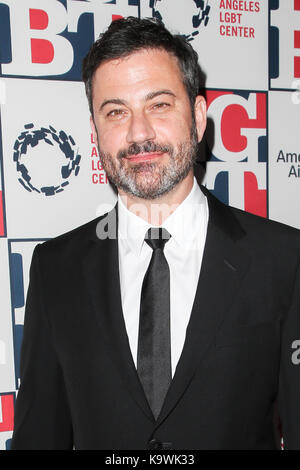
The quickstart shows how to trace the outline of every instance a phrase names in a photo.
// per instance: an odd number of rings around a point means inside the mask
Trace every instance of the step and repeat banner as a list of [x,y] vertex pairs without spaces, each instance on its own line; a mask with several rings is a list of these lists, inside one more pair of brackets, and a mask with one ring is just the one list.
[[208,124],[205,140],[206,173],[203,181],[207,188],[226,204],[300,228],[300,0],[19,0],[0,0],[0,295],[0,449],[9,449],[13,428],[14,405],[19,385],[19,362],[23,328],[24,310],[32,252],[36,244],[79,226],[113,207],[116,197],[101,166],[89,126],[89,112],[81,76],[81,63],[91,44],[113,19],[128,16],[161,18],[171,31],[184,34],[199,54],[199,61],[206,77]]

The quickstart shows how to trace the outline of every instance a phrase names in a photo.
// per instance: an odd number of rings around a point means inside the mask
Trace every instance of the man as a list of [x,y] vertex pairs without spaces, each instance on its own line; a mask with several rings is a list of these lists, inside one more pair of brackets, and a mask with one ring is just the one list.
[[295,359],[295,349],[300,338],[300,236],[296,230],[223,205],[195,182],[193,165],[206,125],[205,99],[199,93],[199,70],[196,53],[180,36],[173,36],[160,24],[152,20],[129,18],[115,21],[92,47],[84,62],[83,74],[91,112],[91,124],[104,168],[118,191],[117,209],[71,232],[36,247],[33,257],[27,301],[22,352],[21,385],[16,404],[12,449],[276,449],[280,448],[279,420],[286,449],[300,449],[300,366]]

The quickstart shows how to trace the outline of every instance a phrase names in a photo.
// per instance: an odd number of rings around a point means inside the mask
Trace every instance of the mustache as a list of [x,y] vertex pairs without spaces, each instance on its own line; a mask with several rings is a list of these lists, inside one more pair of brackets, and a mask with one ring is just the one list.
[[142,153],[148,153],[159,152],[173,154],[173,147],[170,145],[162,145],[151,141],[147,141],[144,143],[140,144],[134,143],[130,145],[127,149],[123,149],[118,152],[117,154],[117,158],[120,159],[135,155]]

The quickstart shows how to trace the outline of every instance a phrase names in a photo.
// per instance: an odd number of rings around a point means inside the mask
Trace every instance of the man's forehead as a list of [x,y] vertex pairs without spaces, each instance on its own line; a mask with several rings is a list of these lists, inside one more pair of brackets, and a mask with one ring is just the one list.
[[145,48],[134,51],[129,54],[117,58],[113,58],[102,62],[95,71],[94,76],[96,76],[100,79],[105,79],[106,75],[111,74],[125,73],[130,75],[134,68],[134,73],[137,74],[139,70],[145,73],[156,73],[160,71],[161,74],[170,72],[170,69],[173,69],[173,73],[177,73],[181,76],[181,72],[177,58],[172,53],[160,48]]
[[142,49],[124,57],[109,60],[99,66],[96,71],[93,78],[92,91],[94,105],[101,108],[104,102],[116,99],[125,103],[147,101],[147,96],[153,92],[160,90],[169,90],[176,97],[187,99],[187,94],[183,80],[183,77],[178,65],[177,59],[171,54],[161,49]]

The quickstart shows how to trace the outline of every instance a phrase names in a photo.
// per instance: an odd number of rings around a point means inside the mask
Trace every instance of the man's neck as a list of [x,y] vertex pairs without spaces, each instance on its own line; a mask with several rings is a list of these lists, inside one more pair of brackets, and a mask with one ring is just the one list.
[[147,221],[149,223],[154,226],[160,226],[175,210],[185,199],[191,191],[193,186],[194,176],[193,171],[190,171],[188,175],[177,185],[169,192],[155,199],[145,199],[139,198],[119,190],[119,194],[128,210]]

